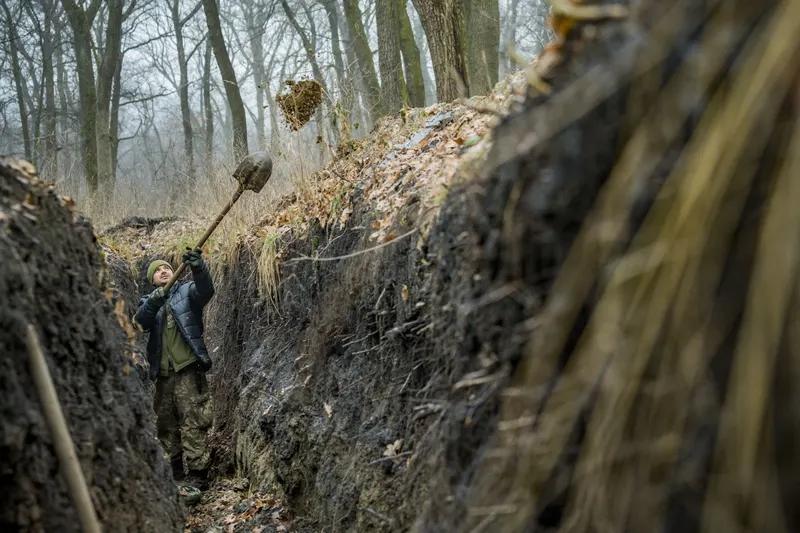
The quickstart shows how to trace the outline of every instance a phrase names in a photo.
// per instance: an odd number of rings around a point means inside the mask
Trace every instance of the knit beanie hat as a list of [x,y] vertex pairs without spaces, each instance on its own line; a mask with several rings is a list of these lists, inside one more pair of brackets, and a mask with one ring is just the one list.
[[159,259],[151,262],[148,267],[147,272],[147,278],[149,283],[153,284],[153,277],[157,269],[162,266],[166,266],[172,269],[171,265],[166,261]]

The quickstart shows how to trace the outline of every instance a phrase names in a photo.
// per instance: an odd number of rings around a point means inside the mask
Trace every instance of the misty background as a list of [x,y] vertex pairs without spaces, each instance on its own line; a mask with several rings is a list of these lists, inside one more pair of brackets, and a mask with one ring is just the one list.
[[[380,117],[408,107],[419,107],[489,92],[496,81],[531,60],[550,38],[546,25],[549,7],[543,0],[201,0],[0,0],[0,153],[22,157],[35,163],[42,177],[56,182],[59,192],[75,197],[86,209],[104,217],[179,210],[188,196],[199,191],[231,188],[220,181],[245,153],[266,148],[274,154],[278,187],[291,188],[291,177],[308,175],[330,159],[339,146],[366,135]],[[296,132],[288,128],[276,104],[276,96],[287,91],[286,80],[314,79],[323,87],[324,101],[308,125]],[[435,25],[440,14],[450,29]]]

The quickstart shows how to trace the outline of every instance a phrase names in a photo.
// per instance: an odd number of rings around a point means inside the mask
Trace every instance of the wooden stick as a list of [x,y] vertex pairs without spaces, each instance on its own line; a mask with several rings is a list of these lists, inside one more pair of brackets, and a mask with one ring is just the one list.
[[[244,187],[240,186],[237,190],[232,198],[223,209],[206,231],[195,246],[195,249],[202,247],[213,232],[244,191]],[[170,289],[186,269],[186,263],[182,262],[174,273],[172,277],[164,287],[164,293],[168,294]]]
[[26,326],[26,342],[28,350],[30,367],[33,378],[46,421],[51,433],[56,454],[72,500],[76,508],[83,531],[90,533],[99,533],[101,529],[80,464],[77,457],[74,445],[67,426],[46,361],[33,325],[29,323]]

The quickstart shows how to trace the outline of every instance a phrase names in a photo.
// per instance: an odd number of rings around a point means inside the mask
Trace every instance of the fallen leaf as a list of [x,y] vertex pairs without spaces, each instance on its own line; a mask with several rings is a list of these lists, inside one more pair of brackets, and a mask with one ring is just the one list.
[[404,284],[401,289],[401,297],[404,303],[407,303],[409,299],[409,291],[408,286]]
[[403,439],[397,439],[392,443],[387,445],[385,449],[383,455],[385,457],[393,457],[397,456],[401,449],[403,443]]

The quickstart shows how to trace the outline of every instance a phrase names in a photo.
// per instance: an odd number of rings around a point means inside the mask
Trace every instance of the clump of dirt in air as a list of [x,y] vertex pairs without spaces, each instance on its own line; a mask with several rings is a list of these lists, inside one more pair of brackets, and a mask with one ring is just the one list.
[[294,132],[303,127],[309,121],[316,111],[322,100],[322,87],[316,80],[310,79],[297,81],[291,80],[285,80],[288,91],[275,97],[287,124]]

